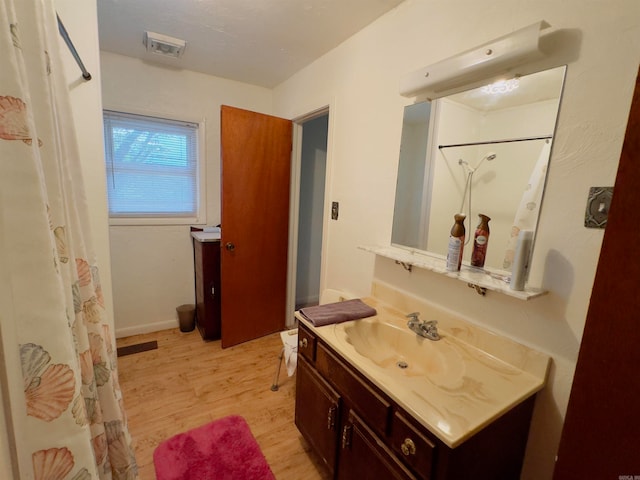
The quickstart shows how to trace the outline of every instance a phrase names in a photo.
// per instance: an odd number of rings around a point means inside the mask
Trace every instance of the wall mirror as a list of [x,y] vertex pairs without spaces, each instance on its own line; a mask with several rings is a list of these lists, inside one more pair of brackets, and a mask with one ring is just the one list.
[[536,230],[566,68],[562,66],[556,68],[506,80],[434,100],[406,106],[404,114],[392,233],[392,245],[445,256],[454,213],[466,213],[465,225],[468,242],[464,249],[463,263],[469,266],[473,242],[473,235],[481,214],[489,216],[490,235],[484,268],[510,272],[518,230]]

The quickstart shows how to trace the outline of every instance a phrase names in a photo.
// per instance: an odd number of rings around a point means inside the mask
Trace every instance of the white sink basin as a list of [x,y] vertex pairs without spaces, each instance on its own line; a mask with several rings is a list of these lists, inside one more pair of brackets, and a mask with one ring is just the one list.
[[341,325],[336,325],[336,329],[344,329],[346,341],[351,344],[358,354],[367,358],[380,367],[396,375],[401,375],[411,377],[423,377],[428,381],[440,387],[454,388],[462,383],[465,372],[465,365],[459,353],[453,349],[446,335],[437,341],[430,340],[418,335],[405,326],[404,328],[383,321],[377,317]]

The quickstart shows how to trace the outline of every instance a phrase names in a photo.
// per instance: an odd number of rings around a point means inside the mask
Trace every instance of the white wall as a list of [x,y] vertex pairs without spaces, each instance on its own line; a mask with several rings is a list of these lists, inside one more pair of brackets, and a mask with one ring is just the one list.
[[[220,224],[220,105],[225,104],[269,114],[272,108],[272,92],[267,89],[189,71],[165,68],[116,54],[101,51],[101,64],[103,80],[102,91],[104,107],[120,111],[196,121],[204,121],[206,133],[205,145],[206,167],[206,225]],[[109,229],[112,257],[114,304],[117,337],[178,326],[175,307],[185,303],[194,303],[194,285],[193,252],[188,225],[152,226],[121,226],[111,225]]]
[[101,81],[96,1],[83,2],[80,6],[75,0],[55,0],[56,9],[88,72],[92,75],[92,80],[85,81],[74,58],[61,40],[66,77],[68,80],[80,157],[83,167],[83,172],[87,202],[89,207],[93,245],[100,271],[100,278],[105,301],[105,307],[109,316],[113,317],[110,246],[108,236],[108,210],[106,196],[106,180],[104,166]]
[[[613,185],[640,55],[640,3],[635,0],[594,1],[566,0],[562,2],[497,0],[406,0],[403,4],[276,88],[274,103],[276,115],[295,117],[305,105],[333,102],[332,175],[327,200],[341,200],[341,219],[328,223],[326,287],[343,289],[362,295],[368,294],[373,276],[451,309],[473,321],[553,355],[553,362],[548,386],[538,397],[522,478],[539,480],[551,477],[600,249],[603,231],[583,228],[585,204],[590,185]],[[532,281],[541,283],[550,291],[546,296],[526,302],[490,292],[483,298],[461,282],[416,269],[409,273],[387,260],[356,249],[358,245],[388,245],[391,235],[394,194],[403,107],[409,101],[397,95],[400,76],[542,19],[548,20],[564,44],[563,60],[569,66],[531,273]]]

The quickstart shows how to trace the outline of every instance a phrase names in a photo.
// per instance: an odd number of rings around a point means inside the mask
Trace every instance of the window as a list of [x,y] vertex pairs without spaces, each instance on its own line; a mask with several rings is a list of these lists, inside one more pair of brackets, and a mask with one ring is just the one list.
[[105,147],[109,214],[112,219],[167,219],[163,223],[189,223],[197,221],[200,203],[199,172],[199,151],[198,142],[199,124],[104,110]]

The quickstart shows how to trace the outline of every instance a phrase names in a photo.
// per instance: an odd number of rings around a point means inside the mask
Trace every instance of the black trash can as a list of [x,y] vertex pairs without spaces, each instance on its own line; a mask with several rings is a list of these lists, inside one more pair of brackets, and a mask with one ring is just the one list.
[[195,326],[195,304],[184,304],[177,307],[176,309],[178,317],[180,332],[190,332],[194,330]]

